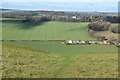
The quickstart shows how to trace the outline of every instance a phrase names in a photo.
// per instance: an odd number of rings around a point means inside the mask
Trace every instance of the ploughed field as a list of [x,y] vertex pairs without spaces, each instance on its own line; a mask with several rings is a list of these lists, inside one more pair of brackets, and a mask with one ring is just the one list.
[[18,20],[9,18],[3,18],[2,23],[2,34],[3,38],[1,39],[6,40],[71,40],[69,39],[74,40],[89,40],[94,39],[88,34],[87,29],[87,24],[89,23],[81,22],[51,22],[53,21],[47,22],[40,22],[36,23],[30,22],[23,22],[22,20]]
[[106,78],[117,77],[118,73],[118,56],[117,51],[118,53],[118,48],[112,45],[66,45],[59,42],[39,41],[16,41],[12,42],[3,42],[3,50],[2,48],[3,54],[3,77],[16,77],[23,78],[27,77],[32,78],[72,78],[101,78],[99,77]]

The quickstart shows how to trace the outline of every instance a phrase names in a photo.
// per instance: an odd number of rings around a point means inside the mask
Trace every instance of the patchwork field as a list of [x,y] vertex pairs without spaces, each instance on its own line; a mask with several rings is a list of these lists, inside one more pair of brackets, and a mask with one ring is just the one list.
[[88,23],[80,22],[82,23],[78,22],[51,22],[53,21],[49,22],[44,22],[35,24],[33,23],[27,22],[23,22],[20,20],[7,19],[3,19],[2,24],[2,32],[3,40],[70,40],[68,39],[76,40],[88,40],[93,39],[88,33],[86,28]]
[[117,51],[118,53],[118,48],[112,45],[111,46],[105,45],[66,45],[61,43],[55,42],[49,42],[43,41],[45,42],[33,41],[18,42],[16,41],[14,42],[3,42],[3,77],[15,77],[20,78],[24,77],[35,78],[59,78],[57,77],[64,78],[113,78],[117,77],[118,73],[118,56]]

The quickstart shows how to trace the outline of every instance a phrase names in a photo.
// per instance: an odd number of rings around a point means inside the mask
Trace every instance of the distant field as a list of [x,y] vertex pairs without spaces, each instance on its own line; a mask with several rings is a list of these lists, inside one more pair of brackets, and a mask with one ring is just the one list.
[[117,47],[113,46],[97,45],[74,45],[70,45],[70,46],[55,42],[33,42],[29,41],[31,42],[3,42],[3,50],[2,48],[3,54],[3,77],[7,77],[28,78],[116,78],[118,74],[118,56],[117,51],[118,51]]
[[87,40],[94,39],[88,34],[87,29],[87,24],[89,23],[80,22],[82,23],[78,22],[45,22],[36,24],[25,22],[23,22],[19,20],[16,21],[16,20],[3,19],[2,26],[3,35],[1,36],[3,36],[3,40],[66,40],[70,39],[75,40]]

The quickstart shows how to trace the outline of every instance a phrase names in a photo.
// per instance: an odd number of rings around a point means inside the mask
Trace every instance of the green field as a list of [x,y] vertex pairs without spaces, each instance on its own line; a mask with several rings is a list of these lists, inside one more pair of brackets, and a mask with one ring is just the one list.
[[88,34],[87,29],[87,24],[89,23],[79,22],[51,22],[53,21],[47,22],[43,22],[35,24],[31,22],[32,23],[28,22],[22,22],[21,20],[7,19],[3,19],[2,26],[2,32],[3,40],[70,40],[68,39],[77,40],[87,40],[94,39]]
[[[35,24],[31,22],[22,22],[22,20],[19,20],[7,18],[3,19],[2,26],[2,35],[4,42],[2,44],[3,69],[3,73],[2,76],[8,78],[60,78],[114,78],[118,77],[118,49],[116,46],[112,45],[101,45],[95,44],[87,45],[67,45],[60,42],[54,41],[46,41],[49,40],[91,40],[95,39],[93,38],[88,34],[87,29],[87,24],[89,23],[79,22],[51,22],[53,21],[48,22],[44,22]],[[4,41],[6,40],[18,40],[13,42],[9,41]],[[26,40],[24,41],[18,41],[20,40]],[[30,40],[35,40],[33,41]]]
[[94,45],[96,44],[90,45],[69,45],[63,44],[59,42],[56,42],[52,41],[54,42],[46,41],[18,41],[16,42],[17,41],[11,43],[19,46],[23,46],[30,47],[34,49],[46,51],[51,53],[55,53],[68,56],[70,55],[83,54],[98,54],[96,53],[100,54],[105,53],[107,54],[108,53],[116,53],[118,52],[118,48],[116,46],[112,45]]
[[105,45],[66,45],[61,43],[55,42],[45,42],[36,41],[38,42],[32,41],[20,42],[16,41],[18,42],[3,42],[3,77],[12,77],[23,78],[27,77],[32,78],[113,78],[117,77],[118,73],[118,56],[117,51],[118,53],[118,48],[112,45],[111,46]]

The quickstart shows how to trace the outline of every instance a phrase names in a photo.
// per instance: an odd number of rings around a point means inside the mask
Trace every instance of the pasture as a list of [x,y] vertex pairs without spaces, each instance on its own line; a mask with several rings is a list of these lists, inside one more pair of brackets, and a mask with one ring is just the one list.
[[116,78],[118,74],[118,56],[117,51],[118,51],[117,47],[110,45],[112,46],[102,45],[78,45],[72,45],[70,46],[55,42],[49,42],[43,41],[45,42],[34,41],[36,42],[30,41],[20,42],[14,41],[16,42],[3,42],[3,50],[2,48],[3,54],[3,77],[11,77],[16,78],[14,77],[21,78],[114,78],[112,77]]
[[38,23],[22,22],[22,20],[7,19],[3,19],[2,24],[2,32],[3,40],[70,40],[68,39],[75,40],[89,40],[94,39],[88,34],[87,29],[87,24],[89,23],[81,22],[51,22],[53,21],[47,22],[40,22]]
[[110,53],[116,53],[118,52],[118,48],[116,46],[112,45],[94,45],[96,44],[90,45],[69,45],[63,44],[59,42],[49,41],[16,41],[11,43],[18,46],[24,46],[34,48],[32,49],[42,50],[46,52],[46,51],[50,53],[54,53],[53,54],[55,53],[66,56],[72,56],[78,54],[87,54],[85,55],[90,54],[95,54],[99,53],[97,54],[107,53],[105,54]]
[[[116,78],[118,74],[118,49],[116,46],[112,45],[93,45],[95,44],[89,45],[67,45],[63,44],[60,42],[51,41],[51,42],[46,40],[91,40],[95,39],[93,38],[89,35],[87,31],[87,27],[88,23],[80,22],[52,22],[54,21],[46,22],[41,22],[36,24],[28,22],[24,22],[21,20],[12,19],[8,18],[9,19],[3,19],[2,24],[2,40],[17,40],[12,42],[10,41],[6,41],[1,44],[3,44],[2,49],[3,55],[2,53],[3,61],[3,72],[2,76],[8,78],[8,77],[15,78],[109,78],[113,77]],[[18,41],[20,40],[27,40],[25,41]],[[44,41],[39,41],[39,40],[43,40]],[[33,40],[35,41],[30,41]]]

